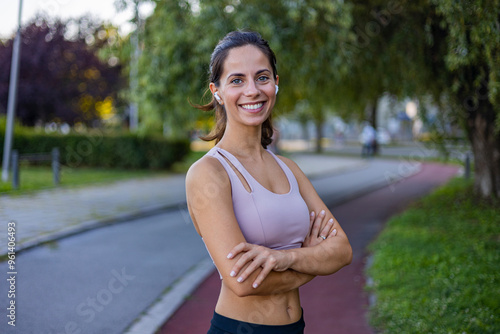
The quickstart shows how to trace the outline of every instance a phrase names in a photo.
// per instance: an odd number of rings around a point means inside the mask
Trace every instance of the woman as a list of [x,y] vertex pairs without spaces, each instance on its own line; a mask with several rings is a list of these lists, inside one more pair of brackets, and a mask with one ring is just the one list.
[[351,262],[352,251],[345,233],[317,194],[310,182],[297,165],[289,159],[276,156],[265,147],[270,144],[273,133],[271,117],[277,94],[279,78],[277,74],[275,54],[257,32],[230,32],[218,43],[211,57],[209,87],[213,97],[210,103],[199,108],[205,110],[215,110],[217,124],[215,131],[204,140],[216,140],[216,146],[190,168],[186,176],[187,203],[195,228],[203,239],[222,279],[221,289],[209,334],[226,333],[303,333],[304,325],[298,289],[318,275],[330,275]]

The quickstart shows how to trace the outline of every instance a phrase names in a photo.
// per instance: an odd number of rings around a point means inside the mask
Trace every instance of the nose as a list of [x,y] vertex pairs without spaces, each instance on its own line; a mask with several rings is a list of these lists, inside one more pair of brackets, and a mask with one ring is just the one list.
[[244,93],[247,96],[256,96],[260,94],[260,91],[257,86],[255,82],[256,81],[250,80],[249,83],[248,83]]

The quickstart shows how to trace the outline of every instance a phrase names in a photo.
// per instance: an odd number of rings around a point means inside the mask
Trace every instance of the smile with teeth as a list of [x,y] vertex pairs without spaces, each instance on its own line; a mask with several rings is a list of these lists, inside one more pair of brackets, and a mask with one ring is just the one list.
[[263,103],[257,103],[255,104],[245,104],[240,106],[245,109],[255,110],[261,108],[263,105]]

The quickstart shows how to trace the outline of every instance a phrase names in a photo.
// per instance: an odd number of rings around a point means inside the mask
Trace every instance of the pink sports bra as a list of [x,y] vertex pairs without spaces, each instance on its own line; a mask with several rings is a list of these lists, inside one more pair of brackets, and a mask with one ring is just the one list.
[[[216,146],[206,154],[218,159],[228,174],[231,183],[233,207],[236,218],[242,232],[247,242],[279,250],[285,249],[300,248],[309,230],[309,210],[299,191],[297,180],[288,166],[271,152],[267,150],[275,159],[287,177],[290,187],[289,193],[277,194],[270,191],[257,182],[237,159],[229,152]],[[231,166],[228,161],[241,173],[252,191],[247,191],[236,173]]]

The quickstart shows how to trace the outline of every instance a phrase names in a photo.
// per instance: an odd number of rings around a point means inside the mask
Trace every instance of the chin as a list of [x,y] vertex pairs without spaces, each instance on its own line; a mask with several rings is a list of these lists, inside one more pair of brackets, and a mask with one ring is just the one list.
[[268,114],[257,117],[246,117],[246,119],[243,119],[243,122],[248,125],[251,126],[257,126],[261,125],[268,119],[269,115]]

